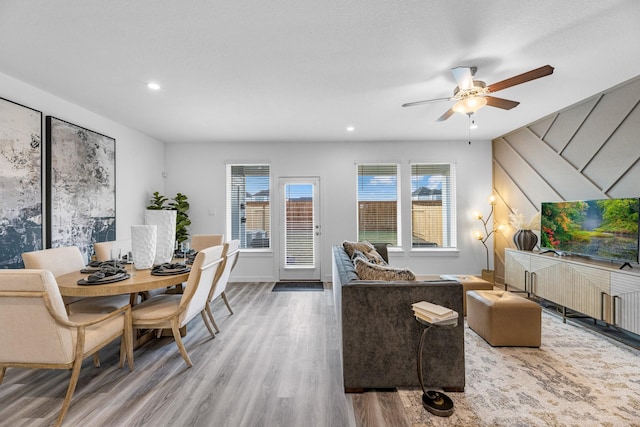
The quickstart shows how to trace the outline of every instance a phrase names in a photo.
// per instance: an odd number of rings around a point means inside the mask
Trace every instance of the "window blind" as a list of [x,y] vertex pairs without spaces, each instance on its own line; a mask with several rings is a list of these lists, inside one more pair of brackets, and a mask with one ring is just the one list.
[[230,239],[239,239],[241,248],[270,248],[270,243],[271,206],[270,189],[270,166],[265,164],[247,165],[228,164],[227,169],[227,234]]
[[456,220],[455,175],[455,164],[411,164],[411,172],[412,248],[428,247],[453,248],[457,246]]
[[399,177],[399,169],[397,164],[357,164],[358,240],[365,240],[375,243],[385,243],[391,246],[397,246],[401,244],[399,197],[398,187]]

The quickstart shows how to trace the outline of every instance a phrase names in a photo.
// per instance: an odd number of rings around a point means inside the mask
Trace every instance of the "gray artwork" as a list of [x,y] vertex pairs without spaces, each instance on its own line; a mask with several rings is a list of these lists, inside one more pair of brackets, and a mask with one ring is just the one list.
[[13,269],[24,268],[21,253],[42,249],[42,207],[41,160],[42,112],[0,98],[0,269]]
[[93,242],[115,240],[115,139],[100,134],[47,115],[47,177],[49,191],[47,197],[48,214],[47,233],[48,247],[78,246],[88,262],[93,250]]

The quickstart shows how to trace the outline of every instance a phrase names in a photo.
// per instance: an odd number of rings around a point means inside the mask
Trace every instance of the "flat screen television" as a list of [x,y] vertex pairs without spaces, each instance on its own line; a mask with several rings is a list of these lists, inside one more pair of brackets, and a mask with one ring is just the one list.
[[638,263],[639,247],[639,234],[638,230],[640,198],[618,198],[610,199],[554,202],[543,202],[541,208],[541,247],[550,250],[560,253],[564,252],[609,261],[619,261],[623,263]]

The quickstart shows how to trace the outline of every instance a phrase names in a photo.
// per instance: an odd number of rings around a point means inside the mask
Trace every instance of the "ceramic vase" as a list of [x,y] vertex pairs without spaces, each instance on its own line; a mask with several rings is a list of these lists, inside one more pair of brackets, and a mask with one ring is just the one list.
[[157,238],[155,260],[155,264],[170,263],[174,254],[175,246],[177,210],[145,210],[145,225],[157,225]]
[[517,230],[513,237],[513,240],[515,245],[518,250],[532,251],[535,247],[538,241],[538,236],[530,230]]
[[157,236],[157,225],[133,225],[131,228],[131,236],[132,254],[135,268],[140,270],[152,268],[156,254]]

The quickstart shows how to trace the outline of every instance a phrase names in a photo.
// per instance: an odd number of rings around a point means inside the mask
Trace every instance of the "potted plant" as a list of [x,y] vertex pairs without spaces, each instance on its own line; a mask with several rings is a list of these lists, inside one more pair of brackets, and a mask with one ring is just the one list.
[[179,244],[187,240],[189,236],[188,227],[191,223],[187,212],[190,206],[187,200],[187,196],[178,192],[169,205],[169,209],[176,210],[177,215],[176,222],[176,234],[175,238],[178,243]]

